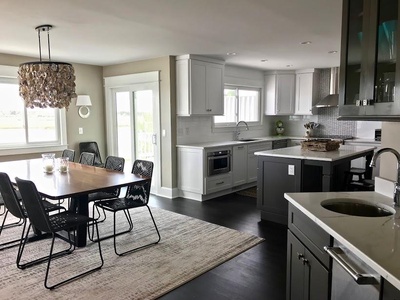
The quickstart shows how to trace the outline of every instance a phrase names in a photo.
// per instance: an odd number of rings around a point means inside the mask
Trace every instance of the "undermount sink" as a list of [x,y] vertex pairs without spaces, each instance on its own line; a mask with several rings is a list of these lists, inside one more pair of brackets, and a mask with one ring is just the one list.
[[348,198],[336,198],[334,199],[329,199],[321,202],[321,206],[331,211],[343,214],[355,216],[368,217],[384,217],[393,215],[396,211],[394,209],[386,205],[382,204],[374,204],[360,199]]
[[255,141],[260,140],[255,138],[250,138],[248,139],[241,139],[236,141],[240,142],[244,142]]

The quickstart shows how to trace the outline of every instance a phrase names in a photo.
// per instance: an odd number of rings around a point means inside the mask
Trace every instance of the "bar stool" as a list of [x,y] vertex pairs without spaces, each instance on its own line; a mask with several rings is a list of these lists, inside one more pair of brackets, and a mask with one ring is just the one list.
[[365,179],[366,170],[362,168],[357,168],[353,167],[349,169],[351,170],[345,172],[345,185],[344,189],[347,191],[373,191],[374,189],[374,181],[369,179]]

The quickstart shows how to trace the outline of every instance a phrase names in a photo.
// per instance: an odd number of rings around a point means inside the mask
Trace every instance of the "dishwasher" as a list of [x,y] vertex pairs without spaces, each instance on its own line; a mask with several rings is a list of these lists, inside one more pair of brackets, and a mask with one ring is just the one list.
[[333,247],[325,247],[325,251],[332,257],[332,277],[331,300],[379,300],[380,294],[380,275],[355,255],[348,249],[337,241],[335,239]]

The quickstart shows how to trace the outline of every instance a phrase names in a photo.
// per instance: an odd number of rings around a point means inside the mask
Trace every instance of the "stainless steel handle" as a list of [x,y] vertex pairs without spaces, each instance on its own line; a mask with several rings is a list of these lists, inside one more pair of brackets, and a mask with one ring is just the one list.
[[220,181],[222,182],[217,182],[216,185],[219,185],[224,184],[224,181]]
[[361,274],[356,271],[356,269],[347,262],[342,259],[339,255],[344,253],[340,247],[329,247],[325,246],[324,249],[332,258],[334,260],[352,277],[357,284],[361,285],[365,285],[376,284],[378,283],[376,279],[373,275],[367,274]]
[[212,160],[224,158],[228,158],[231,156],[229,155],[224,155],[222,156],[214,156],[208,157],[208,160]]

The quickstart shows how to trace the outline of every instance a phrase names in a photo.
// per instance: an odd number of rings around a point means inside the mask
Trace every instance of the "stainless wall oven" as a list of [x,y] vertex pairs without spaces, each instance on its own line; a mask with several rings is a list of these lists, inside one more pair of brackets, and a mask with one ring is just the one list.
[[217,151],[209,152],[207,154],[207,161],[208,165],[207,167],[208,173],[207,171],[208,176],[211,176],[219,174],[227,173],[231,171],[231,150],[219,150],[221,151]]

